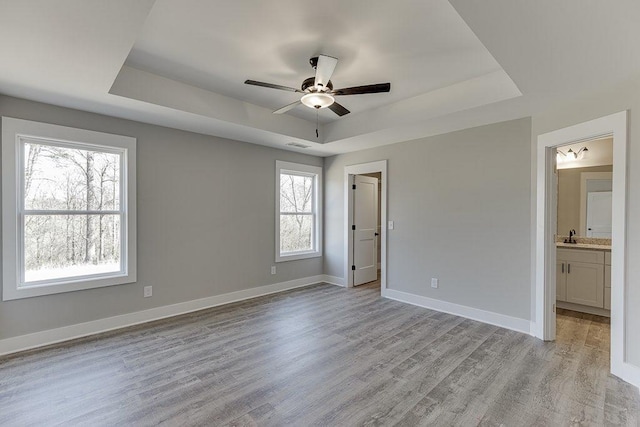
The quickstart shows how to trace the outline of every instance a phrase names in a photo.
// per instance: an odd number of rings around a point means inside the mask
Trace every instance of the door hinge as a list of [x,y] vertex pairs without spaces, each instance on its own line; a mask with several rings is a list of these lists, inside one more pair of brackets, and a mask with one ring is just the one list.
[[354,265],[353,264],[351,269],[354,270],[356,269],[356,266]]
[[356,225],[352,225],[351,229],[355,231],[356,229]]
[[352,187],[353,190],[357,189],[356,188],[356,184],[353,184]]

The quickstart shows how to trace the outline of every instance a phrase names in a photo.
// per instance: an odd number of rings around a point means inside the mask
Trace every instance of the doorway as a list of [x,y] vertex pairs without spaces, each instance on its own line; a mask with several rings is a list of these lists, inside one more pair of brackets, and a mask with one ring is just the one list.
[[[381,295],[386,288],[387,231],[385,226],[387,222],[387,160],[380,160],[375,162],[346,166],[344,172],[345,207],[344,212],[344,274],[346,287],[350,287],[362,283],[367,283],[374,274],[373,281],[379,276]],[[360,225],[354,223],[354,215],[358,213],[355,205],[356,197],[354,185],[357,178],[364,187],[369,189],[360,200],[364,200],[364,205],[368,205],[367,211],[373,215],[365,215]],[[361,242],[365,250],[356,254],[355,250]],[[356,257],[358,262],[362,265],[356,265]],[[363,238],[359,243],[355,240]]]
[[538,136],[537,147],[537,223],[535,229],[535,288],[536,292],[534,333],[537,337],[547,341],[556,340],[556,315],[555,308],[557,291],[556,236],[557,223],[555,170],[557,149],[569,144],[609,137],[613,138],[613,162],[616,166],[612,174],[613,205],[611,231],[612,244],[611,251],[611,373],[627,381],[633,382],[633,367],[625,362],[625,282],[626,192],[627,111],[618,113]]
[[562,345],[569,345],[578,353],[591,351],[595,349],[607,354],[610,350],[611,243],[612,198],[613,144],[612,137],[600,139],[556,147],[556,164],[554,176],[557,182],[556,191],[557,202],[556,261],[556,341]]

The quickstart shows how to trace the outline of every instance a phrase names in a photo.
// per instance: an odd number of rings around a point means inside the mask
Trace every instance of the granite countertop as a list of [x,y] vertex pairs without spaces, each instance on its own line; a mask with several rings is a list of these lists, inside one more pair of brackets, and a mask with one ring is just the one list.
[[556,242],[556,247],[561,248],[581,249],[598,250],[607,251],[611,251],[611,245],[594,244],[582,243],[578,243],[572,244],[560,242]]

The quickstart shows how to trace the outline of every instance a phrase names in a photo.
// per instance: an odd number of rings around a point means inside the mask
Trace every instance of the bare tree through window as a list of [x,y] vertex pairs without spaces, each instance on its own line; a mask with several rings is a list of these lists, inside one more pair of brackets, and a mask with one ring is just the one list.
[[280,178],[280,252],[294,252],[314,250],[314,209],[313,205],[314,187],[314,176],[300,175],[289,173],[281,173]]
[[23,245],[25,282],[120,271],[121,221],[120,205],[121,155],[116,153],[66,147],[37,142],[25,142],[23,146],[24,152],[23,200],[24,212],[24,238]]

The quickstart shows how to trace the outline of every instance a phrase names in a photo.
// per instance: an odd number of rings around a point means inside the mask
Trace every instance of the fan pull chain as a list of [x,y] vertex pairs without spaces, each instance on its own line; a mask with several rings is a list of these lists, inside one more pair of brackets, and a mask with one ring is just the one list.
[[318,125],[319,109],[316,109],[316,138],[320,138],[319,137]]

